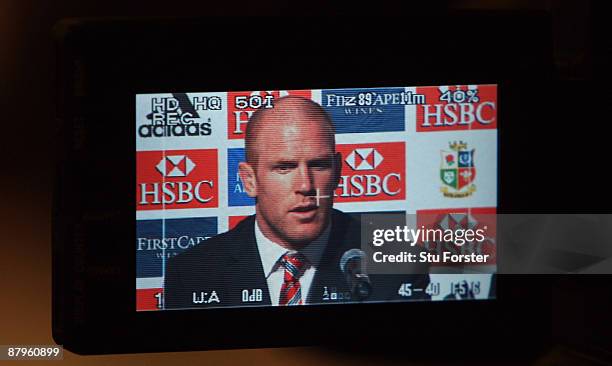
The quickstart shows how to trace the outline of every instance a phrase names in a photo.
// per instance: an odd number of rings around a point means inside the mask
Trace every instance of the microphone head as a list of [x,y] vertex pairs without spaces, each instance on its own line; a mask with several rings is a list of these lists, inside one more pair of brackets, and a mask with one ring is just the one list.
[[342,272],[346,274],[348,262],[355,261],[355,263],[361,263],[362,260],[365,259],[365,252],[359,249],[355,248],[348,250],[342,255],[340,262],[340,268]]
[[340,269],[345,276],[351,292],[355,299],[361,301],[370,296],[372,289],[370,281],[365,269],[365,262],[364,262],[366,255],[364,251],[355,248],[347,251],[342,255],[340,262]]

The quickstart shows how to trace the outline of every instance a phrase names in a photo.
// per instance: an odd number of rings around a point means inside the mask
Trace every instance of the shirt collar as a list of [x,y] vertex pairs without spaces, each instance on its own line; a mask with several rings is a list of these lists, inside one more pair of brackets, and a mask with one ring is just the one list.
[[[262,233],[255,219],[255,234],[257,246],[260,254],[265,275],[267,279],[271,273],[276,270],[278,261],[286,253],[291,251],[270,240]],[[317,268],[320,262],[324,250],[328,241],[331,228],[331,221],[320,236],[300,250],[298,252],[302,254],[313,267]]]

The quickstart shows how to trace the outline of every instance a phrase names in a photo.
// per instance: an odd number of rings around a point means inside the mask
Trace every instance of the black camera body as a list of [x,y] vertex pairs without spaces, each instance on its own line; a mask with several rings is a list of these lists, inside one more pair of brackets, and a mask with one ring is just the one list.
[[[135,128],[136,96],[149,94],[217,92],[249,90],[288,90],[482,84],[497,85],[499,129],[497,213],[515,210],[519,194],[513,186],[506,162],[522,132],[519,124],[503,124],[520,114],[538,116],[537,106],[522,102],[531,96],[524,86],[544,78],[550,71],[549,40],[544,30],[547,19],[533,14],[522,15],[523,27],[511,35],[503,31],[517,19],[493,13],[460,14],[386,19],[346,19],[228,18],[131,20],[68,20],[57,25],[58,55],[58,117],[61,122],[58,165],[53,210],[53,337],[71,351],[84,354],[147,352],[310,345],[314,344],[348,348],[391,349],[399,344],[417,356],[448,349],[449,354],[490,353],[505,345],[497,343],[495,334],[522,334],[525,351],[550,339],[549,290],[546,278],[532,279],[494,275],[488,300],[318,304],[290,307],[237,307],[159,311],[137,311],[137,254],[132,244],[137,235],[137,136],[179,134],[207,137],[217,126],[206,121],[194,128],[176,129]],[[369,295],[370,279],[358,272],[360,293]],[[205,107],[214,108],[215,101],[200,99]],[[470,38],[470,32],[478,32],[477,43]],[[180,101],[181,94],[167,94]]]

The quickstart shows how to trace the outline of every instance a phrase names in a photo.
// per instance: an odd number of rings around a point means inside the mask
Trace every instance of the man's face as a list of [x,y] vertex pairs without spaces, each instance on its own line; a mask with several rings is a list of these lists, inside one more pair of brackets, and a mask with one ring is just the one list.
[[299,249],[318,237],[326,227],[330,218],[333,201],[333,193],[338,183],[340,169],[339,164],[340,159],[324,121],[312,120],[321,117],[311,116],[293,116],[292,120],[285,123],[262,123],[262,128],[257,137],[257,162],[254,168],[254,186],[249,193],[258,198],[256,207],[258,224],[265,236],[279,244],[292,249]]

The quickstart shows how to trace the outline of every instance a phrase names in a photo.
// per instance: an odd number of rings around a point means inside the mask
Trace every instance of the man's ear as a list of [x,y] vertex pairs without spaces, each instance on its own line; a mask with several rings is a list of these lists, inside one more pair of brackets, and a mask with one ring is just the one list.
[[252,166],[248,163],[244,162],[239,162],[239,174],[245,188],[247,195],[254,198],[257,196],[257,190],[256,177],[255,172]]
[[340,152],[336,152],[335,156],[334,157],[334,180],[335,184],[333,188],[334,192],[338,186],[339,182],[340,184],[342,165],[342,155]]

